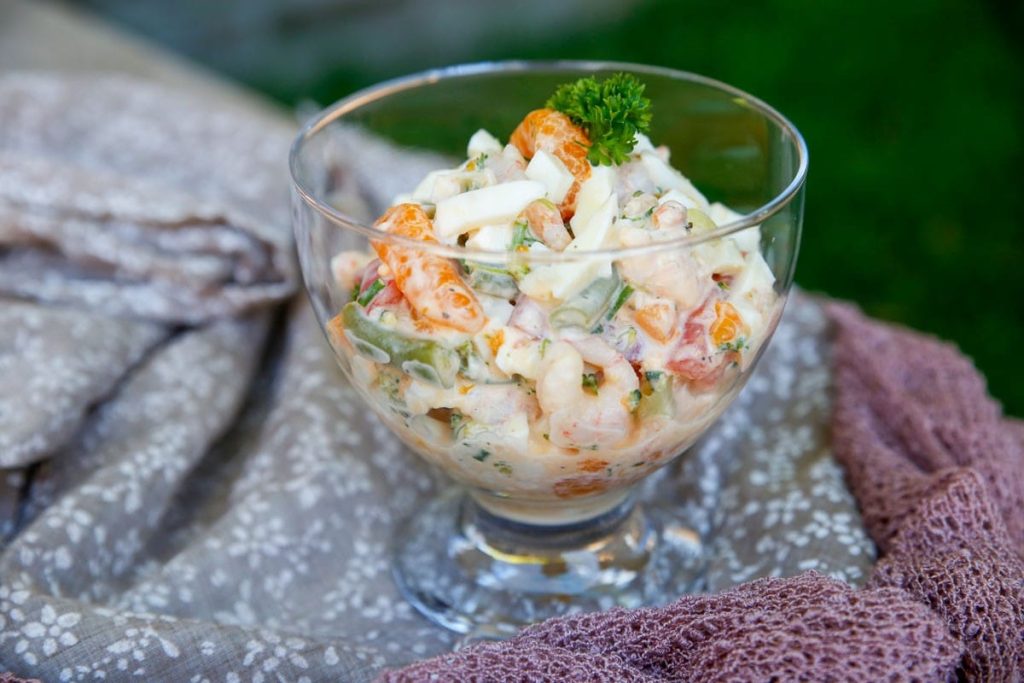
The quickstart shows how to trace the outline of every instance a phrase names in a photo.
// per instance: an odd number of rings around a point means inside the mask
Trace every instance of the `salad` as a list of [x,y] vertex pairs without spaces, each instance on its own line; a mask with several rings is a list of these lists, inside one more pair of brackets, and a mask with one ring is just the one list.
[[[672,245],[678,238],[703,235],[740,216],[720,203],[710,203],[670,162],[670,151],[646,137],[652,115],[640,81],[619,73],[603,81],[587,78],[561,87],[543,108],[528,113],[505,143],[483,129],[469,138],[466,161],[455,168],[432,171],[408,194],[399,197],[374,225],[379,230],[423,243],[465,248],[465,258],[454,259],[394,241],[372,240],[368,250],[337,253],[330,264],[338,287],[351,294],[328,326],[333,343],[351,360],[354,382],[403,439],[456,478],[475,487],[526,500],[571,499],[623,489],[686,448],[715,419],[767,335],[781,307],[772,272],[762,256],[758,227],[695,244]],[[614,250],[666,242],[665,248],[616,257]],[[502,263],[487,262],[481,252],[508,252]],[[563,261],[536,257],[550,251],[567,255]]]

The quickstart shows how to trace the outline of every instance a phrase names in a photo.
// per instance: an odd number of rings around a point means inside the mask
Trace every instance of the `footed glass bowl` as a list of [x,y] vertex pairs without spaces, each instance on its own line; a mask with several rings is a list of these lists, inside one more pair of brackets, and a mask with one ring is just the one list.
[[[416,454],[443,470],[457,486],[424,507],[394,541],[394,574],[404,595],[431,620],[470,636],[499,637],[554,614],[616,606],[659,604],[699,585],[704,564],[702,540],[672,510],[640,507],[635,500],[636,484],[686,451],[719,417],[749,377],[778,322],[792,282],[802,218],[807,151],[799,132],[782,115],[752,96],[702,76],[648,66],[593,62],[503,63],[451,67],[389,82],[352,95],[323,112],[298,135],[291,156],[293,218],[303,276],[316,314],[347,378],[379,417]],[[645,83],[654,115],[649,137],[635,147],[631,165],[589,169],[569,232],[508,247],[484,235],[513,235],[524,226],[499,217],[467,238],[457,222],[471,210],[450,195],[474,193],[472,211],[501,213],[497,204],[510,201],[480,187],[521,177],[515,191],[530,192],[556,176],[503,143],[527,113],[540,107],[561,83],[626,71]],[[428,158],[458,170],[438,177],[464,184],[437,199],[438,180],[389,191],[411,193],[377,226],[372,219],[388,210],[389,188],[408,164]],[[344,188],[362,182],[363,195],[381,197],[370,218],[351,215]],[[394,164],[362,174],[358,146],[337,144],[355,136]],[[436,230],[441,240],[414,239],[417,229]],[[479,128],[502,140],[476,135],[467,161],[466,143]]]

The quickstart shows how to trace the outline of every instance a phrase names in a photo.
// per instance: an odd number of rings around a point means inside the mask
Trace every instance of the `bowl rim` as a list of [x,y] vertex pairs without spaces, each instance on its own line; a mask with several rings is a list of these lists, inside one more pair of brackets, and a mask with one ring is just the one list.
[[[722,237],[759,225],[781,211],[795,198],[806,181],[809,159],[807,145],[801,133],[789,119],[759,98],[721,81],[695,73],[666,67],[616,61],[590,60],[507,60],[466,63],[431,69],[384,81],[352,93],[324,109],[302,127],[291,145],[288,162],[292,188],[299,198],[325,218],[374,240],[395,243],[448,258],[477,260],[484,262],[563,262],[602,257],[615,259],[653,254],[668,249],[691,246]],[[794,144],[798,155],[797,172],[785,188],[762,206],[732,222],[726,223],[707,233],[683,236],[636,246],[562,252],[531,251],[525,253],[467,248],[463,246],[423,242],[380,230],[338,210],[324,202],[299,180],[299,158],[304,145],[315,135],[341,117],[363,106],[394,94],[447,79],[479,75],[553,70],[598,71],[620,71],[654,75],[706,85],[732,95],[737,103],[750,107],[779,125]]]

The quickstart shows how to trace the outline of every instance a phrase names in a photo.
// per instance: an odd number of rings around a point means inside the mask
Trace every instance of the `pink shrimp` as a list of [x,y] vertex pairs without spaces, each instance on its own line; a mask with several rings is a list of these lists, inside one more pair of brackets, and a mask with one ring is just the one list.
[[564,224],[558,207],[547,199],[540,199],[532,202],[521,213],[518,220],[525,221],[534,235],[550,248],[556,251],[563,251],[573,239]]
[[[639,380],[630,363],[615,350],[599,339],[589,337],[570,342],[557,341],[546,350],[541,376],[537,383],[537,398],[540,406],[549,419],[549,439],[554,445],[567,448],[611,447],[624,441],[631,434],[634,423],[630,398],[639,387]],[[596,394],[589,394],[582,389],[584,362],[599,368],[602,378]]]

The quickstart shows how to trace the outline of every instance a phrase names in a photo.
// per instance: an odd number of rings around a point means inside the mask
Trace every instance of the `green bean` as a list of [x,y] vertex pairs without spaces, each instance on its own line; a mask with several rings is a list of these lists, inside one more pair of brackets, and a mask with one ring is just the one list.
[[355,301],[343,306],[341,317],[344,333],[359,353],[379,363],[390,365],[413,377],[448,388],[453,386],[460,364],[458,352],[433,341],[403,335],[382,325],[366,316]]
[[613,269],[610,276],[595,279],[581,292],[575,297],[563,303],[552,311],[550,315],[550,322],[555,328],[576,327],[591,329],[609,309],[616,297],[621,281],[617,272]]
[[515,298],[519,291],[514,277],[510,272],[496,267],[468,261],[462,261],[462,265],[467,273],[467,282],[474,290],[509,300]]

